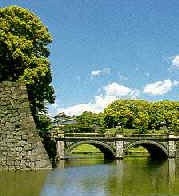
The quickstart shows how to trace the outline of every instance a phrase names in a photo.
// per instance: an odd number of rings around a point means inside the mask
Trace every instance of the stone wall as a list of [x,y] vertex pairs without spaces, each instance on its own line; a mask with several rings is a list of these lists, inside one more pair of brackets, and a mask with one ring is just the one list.
[[0,169],[15,169],[13,170],[21,169],[50,169],[51,165],[50,161],[38,134],[36,130],[35,124],[30,110],[27,92],[26,87],[22,83],[18,82],[13,82],[5,81],[0,84]]

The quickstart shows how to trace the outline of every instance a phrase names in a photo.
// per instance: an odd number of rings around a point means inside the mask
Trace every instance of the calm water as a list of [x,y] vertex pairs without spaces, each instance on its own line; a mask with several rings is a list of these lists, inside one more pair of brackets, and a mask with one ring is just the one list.
[[179,160],[173,160],[162,162],[151,161],[150,159],[145,158],[129,158],[121,161],[105,162],[102,160],[86,160],[74,160],[63,162],[64,161],[59,162],[58,166],[59,167],[51,171],[35,172],[0,172],[0,196],[170,196],[179,196]]

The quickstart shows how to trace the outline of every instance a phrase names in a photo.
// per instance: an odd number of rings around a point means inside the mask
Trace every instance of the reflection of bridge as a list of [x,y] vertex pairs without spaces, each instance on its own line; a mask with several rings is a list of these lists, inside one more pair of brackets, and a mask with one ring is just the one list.
[[[166,174],[163,175],[163,172],[162,175],[164,177],[168,176],[168,179],[169,191],[175,190],[176,186],[176,177],[178,176],[177,171],[178,159],[173,159],[171,158],[164,162],[158,161],[157,162],[158,165],[159,163],[160,167],[157,167],[158,169],[162,167],[160,166],[164,167]],[[125,164],[122,160],[116,160],[115,165],[120,168],[119,172],[115,174],[119,177],[120,176],[119,180],[120,179],[118,186],[120,191],[121,190],[124,188],[120,186],[122,185],[123,187],[123,183],[119,183],[122,182],[123,182],[124,174],[129,172],[129,167],[124,167],[124,163]],[[56,168],[64,168],[65,166],[65,161],[63,160],[59,160],[56,166]],[[165,164],[168,164],[168,171],[167,168],[165,166]],[[128,185],[127,187],[126,185],[127,189],[129,189]],[[153,177],[151,175],[152,179],[153,181]],[[126,173],[125,171],[126,169]]]
[[59,134],[55,136],[54,136],[56,141],[57,147],[57,160],[64,159],[65,153],[71,152],[73,149],[79,145],[84,144],[90,144],[96,147],[101,150],[104,154],[104,157],[108,159],[123,159],[125,155],[129,148],[133,147],[142,146],[147,149],[151,156],[151,157],[156,158],[176,158],[177,154],[177,144],[179,140],[179,137],[177,137],[173,135],[134,135],[130,136],[116,135],[110,135],[90,134]]

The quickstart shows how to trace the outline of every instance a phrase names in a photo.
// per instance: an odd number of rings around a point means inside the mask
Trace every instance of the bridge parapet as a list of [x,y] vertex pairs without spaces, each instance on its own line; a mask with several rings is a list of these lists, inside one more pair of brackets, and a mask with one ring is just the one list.
[[149,134],[141,135],[143,134],[137,134],[128,136],[120,134],[110,134],[88,133],[65,133],[65,134],[60,132],[55,134],[54,137],[57,143],[57,158],[60,159],[64,159],[64,155],[65,151],[68,151],[74,147],[81,144],[91,144],[100,148],[101,149],[105,148],[109,150],[110,148],[113,155],[115,152],[115,158],[117,159],[121,159],[123,158],[125,153],[129,148],[141,145],[154,155],[156,150],[156,153],[162,152],[160,153],[167,156],[165,157],[172,158],[176,157],[176,142],[179,141],[179,137],[177,137],[173,135],[162,134],[158,135],[158,134],[153,135]]

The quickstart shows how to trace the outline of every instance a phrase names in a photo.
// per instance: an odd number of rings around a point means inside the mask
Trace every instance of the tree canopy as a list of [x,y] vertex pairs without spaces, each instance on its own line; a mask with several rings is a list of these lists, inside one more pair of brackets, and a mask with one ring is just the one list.
[[132,129],[138,129],[142,131],[147,130],[155,129],[158,130],[165,125],[169,130],[174,131],[179,131],[179,102],[175,101],[167,101],[149,102],[142,100],[119,100],[115,101],[107,107],[104,111],[104,123],[107,128],[111,128],[115,127],[119,125],[123,127],[123,128]]
[[48,44],[52,43],[52,37],[47,28],[36,15],[31,12],[30,10],[16,6],[9,6],[4,8],[0,8],[0,81],[7,80],[15,81],[20,80],[24,81],[27,87],[30,102],[33,114],[37,114],[37,111],[41,111],[44,110],[44,102],[53,103],[54,101],[54,89],[50,84],[52,80],[51,72],[50,67],[50,63],[48,57],[50,53],[48,48]]
[[65,125],[61,128],[66,132],[93,132],[110,133],[114,133],[119,131],[123,131],[127,133],[140,133],[153,132],[158,133],[171,131],[175,132],[179,132],[179,101],[170,101],[166,100],[164,101],[150,102],[143,100],[117,100],[107,106],[104,110],[105,111],[98,114],[86,111],[79,115],[80,116],[73,117],[77,122],[73,125]]
[[101,113],[98,114],[86,111],[84,112],[80,115],[76,117],[76,119],[79,124],[81,124],[81,126],[85,127],[89,127],[95,129],[95,128],[103,126],[103,114]]

